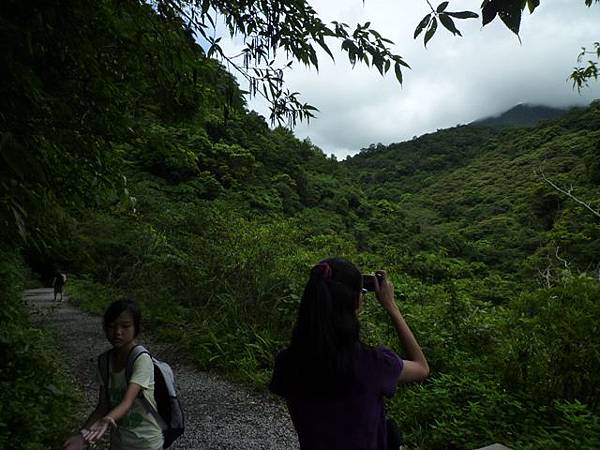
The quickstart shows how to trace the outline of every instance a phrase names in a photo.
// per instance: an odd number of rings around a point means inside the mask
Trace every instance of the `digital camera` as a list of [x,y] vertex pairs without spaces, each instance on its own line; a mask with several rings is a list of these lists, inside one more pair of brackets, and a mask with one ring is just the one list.
[[378,281],[381,285],[382,281],[383,283],[384,277],[382,274],[373,275],[365,274],[362,275],[363,283],[363,289],[364,289],[369,292],[374,292],[375,290],[375,278],[376,276]]

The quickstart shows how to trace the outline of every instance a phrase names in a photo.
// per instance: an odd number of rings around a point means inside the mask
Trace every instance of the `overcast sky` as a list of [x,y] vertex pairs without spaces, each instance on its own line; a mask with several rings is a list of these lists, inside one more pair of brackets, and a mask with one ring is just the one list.
[[[357,22],[371,21],[371,26],[396,44],[393,50],[403,56],[413,69],[404,72],[404,84],[400,87],[393,74],[393,68],[384,79],[375,69],[357,65],[353,70],[345,55],[331,46],[336,58],[335,63],[323,53],[320,58],[320,70],[306,69],[297,63],[286,75],[289,90],[302,92],[302,100],[319,108],[317,118],[296,126],[294,133],[302,139],[307,137],[327,154],[334,154],[340,159],[372,144],[398,142],[442,128],[450,127],[500,113],[519,103],[543,104],[557,107],[586,104],[600,96],[600,82],[593,82],[579,94],[566,79],[576,64],[576,58],[582,46],[592,47],[593,42],[600,40],[600,4],[587,8],[582,0],[544,0],[532,15],[525,13],[521,25],[521,41],[497,19],[485,27],[481,28],[481,19],[454,20],[464,37],[454,37],[441,26],[425,50],[422,37],[415,41],[412,37],[417,24],[430,10],[425,0],[365,0],[364,5],[361,0],[309,0],[325,22],[336,20],[346,22],[353,28]],[[478,12],[482,0],[452,0],[448,10],[457,11],[468,9]],[[248,106],[268,118],[268,109],[260,98],[251,98]],[[230,40],[222,45],[231,55],[240,44]],[[240,80],[241,87],[247,90],[247,82]],[[435,7],[441,0],[432,1]]]

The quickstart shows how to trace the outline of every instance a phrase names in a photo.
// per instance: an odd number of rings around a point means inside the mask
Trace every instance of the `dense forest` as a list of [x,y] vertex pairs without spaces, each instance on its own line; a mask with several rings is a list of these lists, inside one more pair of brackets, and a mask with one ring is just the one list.
[[[403,386],[387,407],[400,424],[412,449],[474,448],[497,441],[518,449],[600,448],[600,234],[600,102],[571,110],[558,118],[532,126],[459,126],[391,145],[373,145],[342,162],[328,156],[308,140],[300,141],[285,127],[270,128],[264,118],[246,108],[243,90],[219,62],[206,56],[177,14],[134,2],[6,2],[1,19],[0,147],[1,301],[0,368],[0,448],[53,449],[71,426],[77,395],[68,388],[50,340],[29,324],[20,292],[34,278],[46,284],[56,268],[69,272],[71,302],[98,313],[114,298],[131,295],[141,303],[152,332],[161,339],[180,343],[201,367],[262,388],[268,381],[275,353],[287,343],[308,268],[323,257],[338,255],[354,260],[364,272],[385,268],[392,276],[399,304],[430,360],[432,375],[425,384]],[[363,338],[368,342],[383,342],[401,352],[383,310],[369,301],[361,315]]]

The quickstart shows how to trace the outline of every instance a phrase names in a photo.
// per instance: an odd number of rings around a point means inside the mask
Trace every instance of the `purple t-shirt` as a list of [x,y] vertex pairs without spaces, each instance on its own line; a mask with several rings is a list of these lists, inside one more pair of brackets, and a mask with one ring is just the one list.
[[357,352],[357,376],[355,387],[348,396],[337,399],[309,398],[287,392],[283,378],[287,349],[280,352],[276,359],[272,379],[269,387],[272,392],[286,398],[288,409],[298,435],[301,450],[333,450],[337,449],[352,450],[387,450],[387,433],[383,397],[391,397],[395,392],[403,365],[402,359],[394,352],[384,347],[374,347],[360,346]]

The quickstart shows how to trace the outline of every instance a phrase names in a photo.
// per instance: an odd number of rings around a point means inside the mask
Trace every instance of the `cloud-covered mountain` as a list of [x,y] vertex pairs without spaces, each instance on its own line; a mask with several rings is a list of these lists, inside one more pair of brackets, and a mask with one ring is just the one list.
[[542,121],[556,119],[565,114],[569,110],[566,108],[555,108],[547,106],[526,104],[519,104],[499,115],[488,117],[474,121],[469,125],[477,126],[481,126],[498,128],[515,126],[520,127],[528,127],[537,125]]

